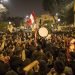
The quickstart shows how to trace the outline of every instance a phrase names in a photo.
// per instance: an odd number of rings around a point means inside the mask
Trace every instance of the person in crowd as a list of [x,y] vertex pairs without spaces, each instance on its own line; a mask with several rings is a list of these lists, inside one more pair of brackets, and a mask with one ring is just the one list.
[[73,73],[73,75],[75,75],[75,52],[71,52],[70,55],[71,56],[70,60],[69,65],[72,69]]
[[4,62],[0,60],[0,75],[5,75],[5,74],[7,71],[6,67]]
[[21,50],[17,50],[13,53],[15,54],[11,57],[10,58],[10,67],[16,72],[21,75],[22,73],[22,68],[24,67],[24,63],[21,58]]
[[66,75],[64,72],[65,66],[63,62],[59,60],[57,60],[54,62],[54,66],[47,75]]
[[5,75],[19,75],[13,70],[10,70],[7,72],[6,73]]
[[[41,75],[47,75],[48,72],[48,75],[66,75],[64,74],[69,75],[75,75],[75,53],[70,53],[70,59],[72,59],[68,62],[66,62],[67,58],[66,57],[66,53],[70,39],[71,39],[71,36],[69,37],[70,34],[69,33],[67,37],[65,33],[63,37],[63,34],[59,33],[54,33],[52,34],[50,42],[47,41],[49,40],[45,40],[45,38],[40,37],[40,39],[38,35],[37,44],[37,46],[35,46],[34,37],[27,37],[30,35],[27,31],[27,33],[21,30],[20,31],[14,32],[13,33],[5,32],[5,35],[3,34],[0,35],[0,53],[1,51],[0,56],[0,75],[6,75],[4,74],[8,75],[12,74],[19,75],[25,75],[23,69],[25,67],[28,65],[32,62],[36,60],[40,63],[39,64],[35,69],[36,70],[32,69],[30,70],[34,70],[27,74],[29,74],[36,75],[34,74]],[[25,52],[26,58],[23,62],[22,57],[22,53],[23,49]]]

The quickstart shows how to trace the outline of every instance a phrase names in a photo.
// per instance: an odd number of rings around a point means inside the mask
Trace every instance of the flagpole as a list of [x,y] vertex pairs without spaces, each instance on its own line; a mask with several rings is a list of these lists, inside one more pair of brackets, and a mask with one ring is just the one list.
[[35,35],[34,37],[35,41],[34,39],[35,47],[37,47],[37,24],[35,24],[35,32],[34,36]]
[[[36,22],[36,16],[34,10],[30,15],[28,21],[27,19],[27,24],[32,28],[34,28],[34,41],[36,47],[37,45],[37,28],[38,30]],[[35,27],[32,26],[33,24],[34,26]]]

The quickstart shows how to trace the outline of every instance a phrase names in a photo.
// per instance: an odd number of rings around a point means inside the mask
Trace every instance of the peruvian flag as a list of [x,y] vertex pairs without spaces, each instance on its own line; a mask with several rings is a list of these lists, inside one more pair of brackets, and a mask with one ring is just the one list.
[[32,24],[30,17],[27,21],[27,25],[29,26],[33,25]]
[[35,24],[35,13],[33,11],[30,15],[28,21],[27,19],[27,23],[30,27],[34,22]]
[[34,10],[30,15],[28,20],[27,21],[27,25],[32,26],[34,24],[35,31],[34,36],[34,42],[36,47],[37,45],[37,30],[36,17]]

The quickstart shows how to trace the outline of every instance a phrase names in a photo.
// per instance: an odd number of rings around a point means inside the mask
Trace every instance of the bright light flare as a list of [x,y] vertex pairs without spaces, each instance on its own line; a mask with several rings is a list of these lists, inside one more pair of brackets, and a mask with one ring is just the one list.
[[59,22],[62,20],[58,19],[58,23]]
[[3,0],[3,2],[8,2],[8,0]]
[[56,16],[58,16],[58,13],[56,13]]

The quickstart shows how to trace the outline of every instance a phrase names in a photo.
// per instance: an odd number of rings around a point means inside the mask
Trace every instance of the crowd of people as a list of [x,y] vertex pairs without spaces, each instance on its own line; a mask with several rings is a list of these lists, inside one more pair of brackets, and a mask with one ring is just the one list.
[[[12,33],[8,32],[4,32],[3,34],[0,34],[0,75],[26,75],[26,74],[23,69],[25,67],[31,63],[32,62],[36,60],[40,63],[38,64],[27,73],[27,75],[75,75],[75,52],[73,51],[74,52],[69,52],[69,59],[71,60],[68,60],[67,55],[68,57],[67,53],[67,49],[68,49],[70,44],[69,43],[72,38],[73,40],[73,37],[68,35],[61,34],[59,35],[55,34],[51,34],[51,38],[50,39],[46,39],[39,36],[37,36],[37,46],[35,45],[34,38],[35,40],[34,35],[29,35],[32,33],[28,33],[21,31],[23,30],[16,32]],[[23,51],[25,55],[24,58],[23,60],[22,58],[22,53]]]

